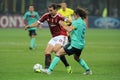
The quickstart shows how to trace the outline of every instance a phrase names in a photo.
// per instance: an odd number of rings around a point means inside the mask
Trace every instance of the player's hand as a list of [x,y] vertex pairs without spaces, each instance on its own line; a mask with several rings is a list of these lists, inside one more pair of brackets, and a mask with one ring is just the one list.
[[23,27],[25,28],[26,31],[29,27],[28,25]]
[[61,26],[64,26],[65,23],[63,23],[65,22],[60,20],[59,23]]
[[42,27],[41,25],[37,27],[39,28],[37,29],[40,29],[41,31]]

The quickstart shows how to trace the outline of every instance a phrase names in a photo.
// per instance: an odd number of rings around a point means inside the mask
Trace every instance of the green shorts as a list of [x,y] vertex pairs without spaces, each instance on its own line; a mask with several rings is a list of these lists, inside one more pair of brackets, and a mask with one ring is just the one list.
[[29,36],[31,37],[33,35],[37,35],[36,30],[29,30]]
[[83,49],[78,49],[74,47],[71,46],[69,42],[64,48],[64,49],[67,55],[68,53],[69,57],[70,55],[75,54],[79,57],[80,56]]

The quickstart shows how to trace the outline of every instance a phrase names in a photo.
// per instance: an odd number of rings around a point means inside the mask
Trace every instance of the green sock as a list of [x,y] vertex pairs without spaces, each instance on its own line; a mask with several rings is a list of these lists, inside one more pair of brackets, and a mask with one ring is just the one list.
[[57,64],[60,60],[60,57],[56,56],[56,58],[55,56],[51,63],[49,68],[48,69],[48,70],[52,71]]
[[31,48],[34,48],[35,42],[35,38],[31,38],[30,45]]
[[83,59],[80,59],[79,63],[86,71],[89,70],[90,70],[90,69],[87,64]]

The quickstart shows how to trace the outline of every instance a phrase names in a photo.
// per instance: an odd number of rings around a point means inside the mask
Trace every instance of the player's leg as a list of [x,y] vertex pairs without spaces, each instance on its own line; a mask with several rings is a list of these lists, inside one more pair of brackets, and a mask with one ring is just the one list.
[[53,59],[48,69],[46,70],[44,70],[42,71],[48,74],[50,74],[53,70],[60,60],[60,56],[67,54],[69,54],[69,52],[71,52],[69,49],[70,44],[67,45],[63,48],[59,49],[59,51],[57,51],[56,55]]
[[35,48],[35,44],[36,46],[35,41],[35,35],[32,34],[31,37],[30,43],[30,47],[31,49]]
[[71,42],[70,34],[67,32],[68,38],[68,42]]
[[[72,71],[71,67],[67,61],[65,56],[63,54],[62,56],[61,54],[60,59],[63,63],[67,69],[67,73],[72,73]],[[57,52],[61,47],[61,44],[56,44],[53,50],[55,51],[53,52]]]
[[36,34],[35,30],[30,30],[29,33],[30,39],[31,37],[30,42],[30,49],[32,49],[36,47],[36,43],[35,38]]
[[63,48],[61,48],[56,54],[56,55],[53,59],[47,71],[43,71],[47,73],[47,74],[51,74],[51,73],[60,60],[60,56],[63,55],[65,55],[66,54]]
[[53,45],[48,44],[45,50],[45,66],[46,70],[50,65],[51,61],[51,53],[53,50]]
[[86,62],[81,58],[79,58],[81,54],[82,50],[76,50],[75,54],[76,53],[75,55],[74,53],[74,59],[84,68],[86,72],[83,74],[88,74],[86,75],[92,74],[92,72]]
[[[69,66],[69,65],[64,55],[60,56],[61,61],[64,63],[65,67]],[[62,44],[56,44],[54,47],[53,51],[56,53],[62,46],[60,45]]]
[[61,55],[60,58],[61,62],[62,61],[66,68],[67,69],[67,73],[72,73],[72,69],[68,62],[67,61],[65,55]]
[[[57,52],[60,48],[66,44],[68,40],[67,36],[58,36],[56,43],[53,50],[55,51],[53,52]],[[71,67],[67,61],[65,56],[63,54],[62,56],[61,54],[60,59],[63,63],[67,69],[67,73],[72,73]]]

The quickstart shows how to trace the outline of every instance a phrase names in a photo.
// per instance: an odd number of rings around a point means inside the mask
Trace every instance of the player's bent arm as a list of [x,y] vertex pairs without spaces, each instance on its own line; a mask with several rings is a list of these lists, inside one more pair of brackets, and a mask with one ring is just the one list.
[[32,28],[38,26],[39,24],[40,23],[36,22],[30,25],[25,26],[25,30],[29,28]]
[[74,26],[63,26],[64,29],[68,32],[70,32],[75,29]]
[[72,21],[72,20],[67,18],[66,17],[64,21],[70,23],[71,25]]
[[42,28],[41,24],[40,26],[39,24],[38,29],[40,29],[41,31]]
[[26,25],[26,20],[24,18],[22,21],[24,28]]
[[30,27],[30,28],[38,26],[39,24],[40,23],[36,22],[30,25],[27,26]]
[[59,24],[68,32],[72,31],[73,29],[74,31],[74,27],[73,26],[69,26],[65,25],[64,21],[59,21]]

